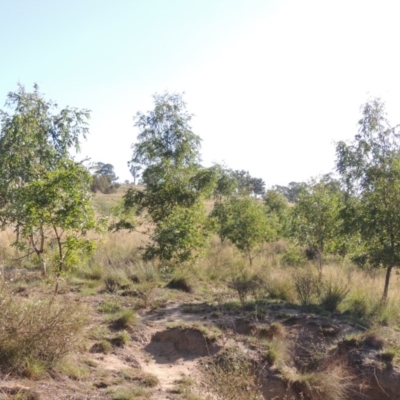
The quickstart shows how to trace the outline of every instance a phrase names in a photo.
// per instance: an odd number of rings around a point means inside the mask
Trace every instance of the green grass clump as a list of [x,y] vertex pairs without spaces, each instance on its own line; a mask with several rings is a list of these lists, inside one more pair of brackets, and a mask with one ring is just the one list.
[[321,299],[320,305],[327,310],[331,312],[337,310],[339,306],[347,296],[350,290],[348,286],[337,281],[330,281],[325,283],[323,293]]
[[70,357],[65,357],[59,361],[56,368],[61,374],[65,375],[74,380],[82,380],[87,378],[89,374],[89,370],[87,365],[78,362]]
[[106,291],[111,293],[115,293],[121,289],[127,289],[132,286],[132,283],[128,277],[126,271],[117,269],[109,269],[105,275],[103,279]]
[[121,306],[119,302],[114,300],[105,300],[100,303],[98,307],[98,311],[103,313],[114,314],[120,311],[121,311]]
[[113,327],[116,329],[127,329],[131,327],[137,323],[137,319],[135,314],[133,310],[129,309],[119,312],[113,321]]
[[95,343],[92,347],[91,350],[91,352],[96,353],[102,353],[106,354],[112,351],[112,345],[108,340],[104,339],[100,341]]
[[117,347],[123,347],[130,341],[130,337],[128,333],[124,331],[122,331],[112,338],[111,341],[112,345],[116,346]]

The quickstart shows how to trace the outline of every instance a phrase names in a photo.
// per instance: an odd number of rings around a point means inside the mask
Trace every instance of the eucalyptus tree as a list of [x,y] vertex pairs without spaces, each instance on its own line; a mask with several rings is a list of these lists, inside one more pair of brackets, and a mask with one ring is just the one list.
[[305,182],[290,182],[287,186],[283,186],[277,185],[273,186],[273,190],[278,191],[276,192],[280,193],[285,196],[290,203],[297,203],[301,192],[307,185]]
[[283,237],[288,236],[290,207],[288,202],[284,195],[274,190],[268,190],[265,195],[263,200],[264,202],[266,212],[270,219],[275,220],[276,229],[279,236]]
[[[15,191],[13,204],[5,209],[3,213],[8,214],[12,209],[13,217],[19,222],[20,238],[18,245],[19,249],[34,252],[43,265],[49,259],[59,273],[73,268],[81,262],[84,257],[89,255],[95,250],[95,242],[86,235],[88,231],[101,231],[101,224],[95,215],[91,200],[89,183],[91,178],[87,169],[81,165],[71,160],[66,159],[61,161],[53,170],[48,170],[38,179],[28,182]],[[46,255],[46,241],[57,250],[50,255]]]
[[277,235],[275,224],[269,219],[265,211],[264,205],[256,199],[246,196],[231,196],[224,201],[216,203],[211,215],[217,222],[217,231],[222,241],[227,239],[231,241],[234,246],[248,258],[250,266],[255,257],[259,252],[263,244],[275,239]]
[[120,186],[118,182],[118,178],[115,173],[113,165],[108,163],[98,162],[91,167],[93,171],[93,177],[92,181],[91,190],[94,192],[100,191],[102,193],[107,194],[114,193],[118,188]]
[[328,251],[334,251],[338,239],[341,233],[341,225],[342,195],[335,185],[325,179],[312,182],[304,187],[300,193],[297,202],[291,211],[291,232],[298,243],[316,251],[320,272],[322,271],[323,259],[324,253]]
[[26,91],[23,85],[19,85],[17,91],[8,94],[5,106],[7,111],[0,111],[0,216],[2,227],[13,226],[16,233],[16,245],[27,249],[28,253],[36,253],[42,262],[42,270],[45,274],[45,242],[56,240],[58,248],[58,265],[61,270],[71,261],[74,248],[80,252],[85,247],[89,250],[89,240],[78,241],[85,235],[87,230],[95,227],[95,220],[89,199],[90,177],[87,171],[79,164],[72,160],[69,153],[71,149],[78,151],[81,138],[85,138],[88,130],[89,111],[67,107],[58,111],[57,103],[46,101],[35,84],[33,92]]
[[[204,247],[210,232],[206,227],[206,213],[204,202],[214,191],[218,175],[215,168],[201,168],[200,163],[200,137],[193,133],[190,124],[192,116],[186,109],[186,105],[180,94],[166,93],[162,95],[154,95],[154,109],[146,113],[138,112],[134,120],[139,132],[136,143],[132,144],[133,154],[129,164],[135,171],[142,170],[143,189],[130,188],[125,195],[125,208],[135,207],[138,213],[145,212],[155,229],[150,233],[151,239],[145,250],[145,258],[158,258],[165,261],[187,262],[201,253],[200,248]],[[194,227],[198,229],[196,234]]]
[[252,177],[248,171],[242,170],[235,170],[231,172],[233,176],[237,182],[237,187],[239,191],[243,194],[250,194],[256,196],[263,196],[265,193],[265,183],[262,178],[258,178]]
[[362,109],[362,117],[358,123],[359,127],[358,133],[350,143],[340,142],[336,145],[337,163],[337,169],[341,176],[349,198],[353,198],[347,211],[348,215],[351,219],[353,231],[358,233],[366,261],[376,268],[382,267],[386,269],[386,274],[383,295],[383,302],[387,299],[392,269],[400,265],[400,126],[390,126],[385,110],[385,105],[379,98],[375,98],[365,104]]

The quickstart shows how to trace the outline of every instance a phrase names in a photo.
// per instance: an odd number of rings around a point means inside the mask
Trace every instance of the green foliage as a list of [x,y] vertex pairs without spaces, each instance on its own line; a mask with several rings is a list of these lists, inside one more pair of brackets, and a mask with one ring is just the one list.
[[113,193],[117,190],[120,185],[116,182],[118,178],[115,174],[113,165],[100,162],[97,162],[92,169],[94,169],[93,180],[91,186],[91,190],[94,192],[100,191],[101,193],[108,194]]
[[[155,94],[153,97],[155,105],[154,110],[145,113],[137,112],[135,119],[135,125],[139,130],[139,134],[137,138],[137,142],[132,146],[134,151],[131,163],[147,167],[151,167],[162,164],[164,160],[168,160],[176,167],[189,167],[199,163],[200,138],[193,133],[189,124],[192,117],[186,110],[186,104],[183,100],[181,95],[166,93],[162,95]],[[143,172],[143,179],[146,185],[151,179],[151,169]]]
[[276,232],[273,225],[266,215],[264,207],[256,199],[248,197],[229,197],[226,201],[216,203],[213,211],[211,215],[217,222],[217,231],[222,240],[228,239],[242,252],[248,257],[250,264],[255,256],[254,251],[268,241],[272,241],[276,236]]
[[215,165],[214,168],[218,171],[218,176],[216,186],[214,193],[214,196],[221,200],[225,196],[229,196],[233,195],[238,188],[238,184],[237,180],[234,175],[232,170],[231,170],[219,165]]
[[203,201],[212,195],[215,189],[218,173],[216,168],[200,168],[199,163],[200,138],[192,132],[189,123],[192,117],[186,110],[186,105],[179,94],[154,95],[155,109],[145,114],[138,112],[135,125],[139,130],[137,141],[133,146],[133,157],[129,164],[135,168],[143,167],[142,180],[145,186],[143,190],[129,189],[124,198],[125,209],[135,207],[138,213],[145,212],[155,228],[150,235],[151,240],[144,253],[146,259],[156,258],[171,263],[186,263],[199,256],[207,243],[210,231]]
[[0,177],[0,217],[3,227],[10,225],[14,226],[16,234],[16,245],[22,250],[36,254],[43,264],[48,257],[45,257],[45,243],[55,244],[57,250],[52,261],[57,265],[59,271],[75,266],[83,256],[91,253],[94,248],[93,241],[85,236],[88,230],[99,229],[101,225],[96,221],[89,196],[90,175],[84,167],[70,158],[69,151],[72,147],[79,149],[79,136],[85,136],[88,130],[86,121],[89,117],[89,111],[66,108],[55,114],[51,112],[58,107],[52,101],[46,102],[36,86],[33,93],[26,93],[24,86],[19,86],[18,91],[14,93],[9,93],[6,106],[13,110],[11,114],[1,111],[0,166],[2,173]]
[[307,261],[304,252],[300,247],[294,245],[290,245],[287,249],[282,256],[281,261],[281,263],[285,266],[293,266],[300,267],[304,265]]
[[391,271],[393,267],[400,265],[400,136],[399,126],[392,127],[387,120],[384,103],[379,99],[373,99],[364,105],[359,123],[359,131],[352,143],[339,142],[336,147],[337,157],[337,169],[347,190],[347,195],[350,200],[346,204],[347,217],[352,224],[348,224],[352,231],[357,233],[360,238],[366,262],[375,267],[385,267],[387,272],[383,294],[383,299],[387,299]]
[[[190,209],[190,208],[203,203],[204,199],[210,197],[214,190],[217,178],[217,172],[212,168],[201,168],[197,166],[185,167],[174,167],[173,163],[169,160],[163,160],[161,165],[156,165],[149,167],[144,170],[144,180],[146,184],[145,188],[141,190],[130,188],[125,195],[125,208],[136,207],[138,214],[146,210],[152,222],[157,224],[167,217],[178,207]],[[145,181],[146,177],[151,172],[152,175],[149,181]]]
[[126,331],[123,331],[118,333],[111,339],[110,340],[111,344],[116,347],[123,347],[127,344],[128,344],[130,340],[130,336],[129,335]]
[[137,320],[133,310],[129,309],[126,309],[117,314],[117,315],[113,322],[113,327],[117,329],[127,329],[136,324]]
[[298,243],[316,251],[318,255],[319,264],[322,268],[323,256],[323,252],[328,251],[333,252],[341,234],[341,223],[340,214],[342,206],[342,197],[340,191],[329,181],[323,179],[318,182],[313,182],[304,189],[299,196],[298,203],[292,208],[291,226],[292,233]]
[[347,311],[353,316],[359,319],[363,320],[367,319],[371,311],[371,306],[370,301],[364,292],[358,291],[354,291],[356,292],[352,293],[347,302]]
[[241,194],[245,194],[257,196],[257,195],[262,196],[265,194],[265,182],[260,178],[256,178],[251,176],[249,172],[244,170],[236,170],[231,172],[231,174],[236,181],[238,190]]
[[283,186],[277,185],[273,186],[273,190],[281,194],[285,197],[286,197],[287,201],[291,203],[297,203],[299,199],[300,194],[307,186],[307,184],[303,182],[290,182],[287,186]]
[[[18,90],[7,95],[6,107],[11,109],[11,113],[0,111],[1,130],[0,147],[0,168],[2,172],[0,184],[1,191],[10,190],[37,179],[48,170],[54,170],[59,162],[69,156],[69,151],[72,147],[79,151],[80,138],[85,137],[88,132],[87,121],[90,115],[88,110],[79,110],[75,108],[64,108],[57,115],[51,112],[57,108],[57,104],[51,101],[46,101],[35,84],[33,93],[27,93],[23,85],[19,85]],[[3,204],[13,199],[2,196],[1,200]]]
[[283,195],[278,192],[274,190],[268,190],[265,195],[264,199],[264,203],[266,210],[267,215],[272,219],[276,221],[275,223],[279,236],[287,236],[288,232],[288,224],[289,220],[290,208],[287,199]]
[[118,302],[114,301],[103,301],[99,304],[98,309],[98,311],[104,313],[109,313],[113,314],[118,312],[121,310],[121,306]]
[[144,255],[145,259],[151,259],[157,257],[167,262],[185,263],[191,261],[201,255],[208,244],[210,234],[209,221],[202,204],[198,203],[190,208],[179,207],[175,207],[173,211],[156,226],[154,233],[152,237],[153,242],[147,247]]
[[[19,225],[19,232],[22,238],[27,240],[30,247],[34,249],[36,253],[41,255],[43,249],[36,245],[44,235],[51,238],[49,243],[54,243],[57,249],[52,261],[62,270],[73,267],[81,261],[83,256],[88,256],[94,252],[94,241],[85,236],[87,231],[101,229],[95,217],[88,189],[89,174],[85,168],[70,160],[64,160],[64,162],[54,170],[42,175],[41,179],[30,182],[23,186],[19,190],[14,192],[14,201],[1,215],[6,215],[12,212]],[[23,242],[19,242],[19,247],[23,249],[27,245]]]

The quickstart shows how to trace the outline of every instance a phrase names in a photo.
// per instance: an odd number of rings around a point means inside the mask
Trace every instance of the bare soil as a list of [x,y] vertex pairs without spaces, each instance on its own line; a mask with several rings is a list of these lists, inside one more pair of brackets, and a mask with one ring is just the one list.
[[[62,400],[113,399],[217,399],[212,382],[203,368],[225,349],[234,348],[241,352],[251,364],[258,377],[261,399],[297,399],[324,400],[328,398],[305,390],[305,386],[287,376],[301,376],[323,371],[329,380],[329,369],[339,365],[351,378],[351,389],[346,397],[350,400],[372,399],[400,400],[400,369],[383,358],[383,344],[378,340],[374,341],[372,337],[356,340],[350,337],[361,337],[366,328],[349,323],[340,315],[323,316],[309,310],[281,303],[264,304],[264,313],[224,312],[211,302],[201,303],[196,296],[183,295],[168,289],[160,289],[162,295],[169,294],[156,307],[138,310],[138,320],[128,331],[131,340],[123,346],[114,346],[110,352],[90,352],[96,341],[89,334],[95,327],[103,327],[111,335],[116,333],[103,314],[98,311],[99,304],[104,300],[104,294],[82,295],[76,287],[66,286],[60,289],[58,296],[68,302],[86,303],[90,313],[86,344],[79,354],[75,354],[74,363],[85,370],[81,375],[64,373],[56,369],[35,380],[2,374],[0,384],[0,399]],[[265,357],[265,343],[282,340],[286,347],[286,359],[274,362]],[[114,295],[126,310],[137,306],[136,299]],[[20,296],[37,296],[33,287],[16,294],[16,299]],[[190,380],[190,391],[178,390],[180,382]],[[46,295],[46,289],[40,287],[40,295]],[[148,384],[150,377],[154,379],[153,385]],[[173,297],[171,293],[176,294],[173,300],[164,300]]]

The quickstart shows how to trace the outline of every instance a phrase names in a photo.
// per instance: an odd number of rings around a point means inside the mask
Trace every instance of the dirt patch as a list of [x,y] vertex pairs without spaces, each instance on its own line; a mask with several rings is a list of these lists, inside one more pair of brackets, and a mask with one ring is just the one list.
[[221,348],[215,341],[208,338],[199,330],[191,328],[173,328],[158,332],[153,335],[151,342],[145,349],[151,353],[156,345],[156,347],[161,344],[164,348],[170,346],[183,357],[188,356],[205,356],[214,354]]

